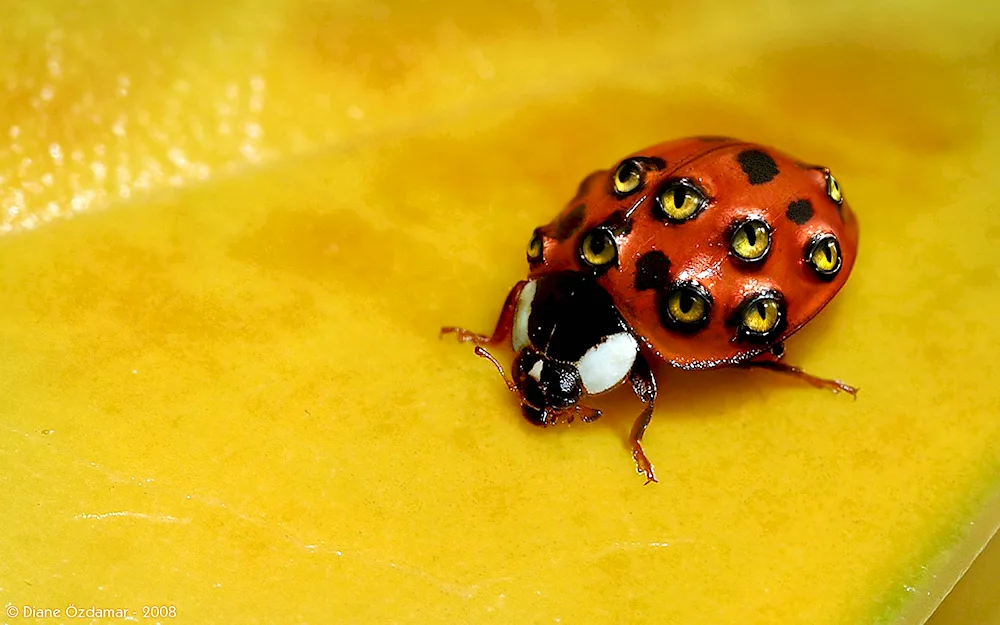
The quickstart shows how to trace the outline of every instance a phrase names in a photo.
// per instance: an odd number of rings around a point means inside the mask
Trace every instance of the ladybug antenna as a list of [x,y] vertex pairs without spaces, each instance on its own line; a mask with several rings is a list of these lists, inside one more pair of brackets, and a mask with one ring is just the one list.
[[513,392],[516,391],[516,385],[509,379],[508,379],[501,364],[487,350],[480,346],[476,346],[474,351],[477,355],[490,361],[494,365],[505,382],[509,390]]

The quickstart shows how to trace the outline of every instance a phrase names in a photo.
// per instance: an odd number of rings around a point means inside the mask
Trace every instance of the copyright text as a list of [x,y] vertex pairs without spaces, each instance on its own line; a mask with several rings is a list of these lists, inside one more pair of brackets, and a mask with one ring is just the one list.
[[139,609],[108,606],[79,606],[72,604],[57,608],[28,605],[16,605],[10,604],[5,609],[4,613],[9,618],[24,618],[43,619],[47,618],[92,619],[156,619],[173,618],[177,616],[176,606],[170,605],[161,605],[143,606]]

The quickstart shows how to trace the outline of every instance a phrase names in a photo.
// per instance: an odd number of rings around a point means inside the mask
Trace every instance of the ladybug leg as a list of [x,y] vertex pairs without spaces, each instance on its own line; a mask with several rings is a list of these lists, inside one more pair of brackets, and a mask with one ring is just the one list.
[[760,368],[787,374],[793,376],[806,382],[817,388],[830,390],[835,393],[845,392],[856,398],[858,388],[846,384],[838,380],[821,378],[810,374],[797,367],[780,362],[771,360],[755,360],[741,364],[746,368]]
[[629,375],[629,379],[636,395],[646,404],[643,410],[636,419],[631,430],[629,440],[633,457],[638,473],[645,475],[647,484],[657,481],[653,467],[643,451],[641,440],[652,418],[657,390],[656,381],[644,357],[640,353]]
[[546,408],[543,413],[543,422],[545,426],[560,425],[567,425],[573,422],[577,415],[584,423],[589,423],[598,419],[603,414],[600,410],[578,404],[570,407],[560,409]]
[[595,421],[602,416],[602,412],[600,410],[590,407],[577,405],[574,409],[575,411],[580,417],[583,422],[588,423]]
[[455,333],[459,342],[472,342],[478,345],[497,345],[503,342],[512,329],[517,301],[521,290],[527,281],[520,281],[510,291],[504,303],[497,323],[492,336],[483,335],[463,328],[453,327],[443,327],[440,332],[440,336],[451,333]]

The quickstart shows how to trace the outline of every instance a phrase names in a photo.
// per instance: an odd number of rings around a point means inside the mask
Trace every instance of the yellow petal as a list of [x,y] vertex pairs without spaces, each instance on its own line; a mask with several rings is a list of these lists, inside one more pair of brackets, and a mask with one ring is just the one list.
[[[973,6],[849,1],[831,10],[753,2],[440,3],[207,0],[182,9],[176,3],[36,1],[7,8],[0,26],[0,476],[0,596],[16,609],[127,608],[142,621],[144,606],[176,606],[177,622],[440,622],[849,623],[927,615],[998,521],[1000,426],[995,361],[1000,301],[993,251],[998,227],[995,137],[1000,126],[993,41],[1000,14]],[[639,406],[625,391],[601,402],[604,423],[540,430],[526,424],[495,371],[466,345],[437,338],[441,325],[490,332],[508,289],[525,274],[524,241],[564,206],[585,174],[663,139],[702,133],[727,134],[780,146],[837,172],[862,227],[860,259],[843,293],[788,346],[788,362],[862,387],[856,402],[759,372],[661,373],[659,406],[644,442],[661,483],[643,487],[623,443]]]

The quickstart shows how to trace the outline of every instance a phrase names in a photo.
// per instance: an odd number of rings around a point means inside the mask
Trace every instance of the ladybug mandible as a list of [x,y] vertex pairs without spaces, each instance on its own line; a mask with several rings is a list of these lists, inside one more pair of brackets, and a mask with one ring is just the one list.
[[[652,358],[689,371],[733,366],[756,367],[792,374],[818,387],[855,394],[858,390],[837,380],[821,379],[781,362],[784,341],[817,314],[843,286],[853,268],[858,246],[858,223],[829,169],[804,163],[772,148],[723,137],[691,137],[667,142],[633,153],[609,170],[596,171],[583,179],[575,196],[553,221],[534,230],[527,248],[528,276],[511,289],[491,337],[455,327],[442,328],[442,334],[455,333],[460,341],[476,343],[476,353],[490,360],[520,399],[523,414],[531,423],[542,426],[597,419],[602,412],[579,403],[587,396],[605,393],[627,382],[645,406],[632,428],[629,440],[638,472],[655,483],[655,473],[640,444],[653,412],[658,386],[648,363]],[[501,365],[482,346],[499,346],[508,338],[515,354],[509,381]]]

